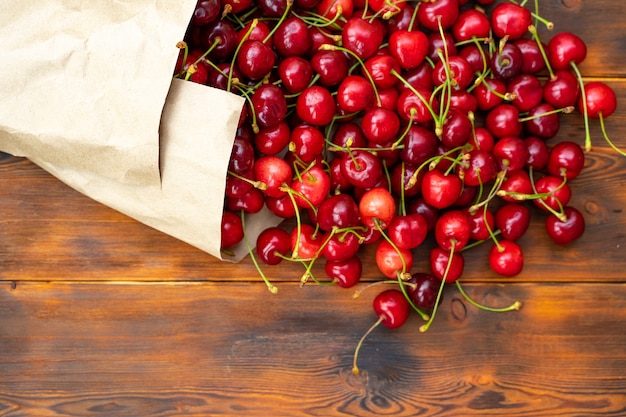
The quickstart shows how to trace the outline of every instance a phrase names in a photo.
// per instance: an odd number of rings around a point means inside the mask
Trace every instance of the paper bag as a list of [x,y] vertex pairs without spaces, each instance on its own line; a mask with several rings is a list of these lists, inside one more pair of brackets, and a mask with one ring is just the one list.
[[174,45],[183,37],[197,0],[160,1],[156,0],[112,1],[56,0],[2,0],[0,7],[0,149],[13,155],[30,157],[43,155],[50,163],[89,171],[129,184],[159,184],[159,151],[158,132],[162,110],[168,91],[178,52]]
[[[5,66],[0,72],[0,151],[28,158],[70,186],[90,197],[150,226],[201,249],[218,258],[237,262],[249,251],[243,243],[233,250],[235,256],[223,257],[220,251],[221,222],[227,169],[244,98],[206,86],[172,78],[178,52],[176,44],[183,37],[197,0],[172,1],[136,0],[128,2],[54,0],[23,2],[7,0],[0,3],[0,58]],[[262,229],[281,221],[265,210],[247,221],[247,235],[252,244]]]

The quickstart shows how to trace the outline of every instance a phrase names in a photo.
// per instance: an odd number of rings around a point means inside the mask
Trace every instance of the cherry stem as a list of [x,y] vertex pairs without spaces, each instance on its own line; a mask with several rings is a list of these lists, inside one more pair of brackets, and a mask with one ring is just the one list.
[[[375,281],[366,285],[363,287],[358,289],[353,293],[352,298],[355,299],[359,298],[362,293],[366,290],[372,287],[384,284],[396,284],[399,282],[395,280],[383,280],[381,281]],[[410,286],[412,284],[401,281],[404,285]]]
[[254,19],[251,23],[249,28],[244,35],[241,41],[238,43],[233,55],[230,65],[230,70],[228,76],[226,91],[230,91],[232,83],[232,76],[234,71],[236,58],[245,40],[247,40],[251,34],[258,24],[258,19]]
[[[264,281],[269,291],[273,294],[277,294],[279,290],[278,287],[274,286],[269,280],[263,272],[255,256],[254,255],[254,251],[247,237],[246,233],[244,233],[244,239],[248,252],[253,263],[258,272]],[[242,209],[241,214],[242,228],[246,231],[245,222],[245,214]]]
[[604,118],[600,112],[599,122],[600,124],[601,131],[605,140],[610,146],[610,147],[623,156],[626,156],[626,152],[625,152],[617,147],[610,139],[606,131],[605,127]]
[[340,19],[342,10],[341,5],[337,5],[337,12],[333,18],[329,19],[319,14],[307,11],[307,15],[311,17],[301,15],[295,12],[292,12],[293,15],[297,17],[308,25],[319,28],[333,26],[334,29],[340,29],[340,26],[335,23]]
[[518,119],[519,122],[526,122],[535,119],[554,114],[563,113],[567,114],[571,113],[574,109],[574,107],[572,106],[568,106],[563,108],[555,109],[538,114],[530,116],[519,118]]
[[543,58],[545,64],[550,76],[550,79],[554,79],[555,75],[551,66],[548,58],[540,38],[534,25],[530,25],[528,30],[532,35]]
[[427,322],[419,328],[420,332],[426,332],[429,328],[433,321],[436,314],[446,281],[447,276],[451,267],[452,263],[453,256],[455,252],[456,243],[452,240],[452,245],[450,250],[449,257],[441,282],[440,287],[438,291],[432,314]]
[[440,119],[432,107],[432,103],[428,100],[418,91],[400,74],[394,69],[389,72],[401,81],[406,88],[407,88],[420,99],[427,109],[431,115],[436,124],[441,124]]
[[382,237],[389,243],[399,256],[402,264],[402,269],[399,273],[401,276],[401,280],[405,280],[410,278],[410,274],[408,274],[407,268],[406,261],[402,255],[400,250],[396,244],[390,239],[384,231],[382,227],[378,218],[374,218],[373,221],[376,228],[380,233]]
[[455,283],[459,291],[462,295],[469,303],[478,308],[486,311],[495,312],[506,312],[519,310],[523,304],[519,301],[516,301],[512,304],[506,307],[499,308],[487,306],[479,303],[471,298],[465,291],[462,287],[461,283],[457,280]]
[[[538,197],[540,202],[546,210],[556,216],[562,222],[566,221],[566,217],[565,215],[563,206],[559,199],[555,199],[559,206],[560,212],[555,210],[545,203],[542,199],[542,197]],[[532,167],[529,167],[529,175],[531,182],[531,186],[536,196],[542,196],[536,189]],[[543,194],[546,197],[551,195],[566,184],[567,178],[565,174],[562,174],[563,182],[556,188],[550,192]]]
[[291,8],[293,4],[293,0],[287,0],[286,3],[286,7],[284,12],[278,21],[267,35],[262,42],[265,44],[266,43],[274,36],[274,34],[289,14]]
[[402,280],[402,275],[397,273],[397,282],[405,298],[413,309],[415,311],[420,315],[423,320],[428,321],[430,316],[424,312],[416,306],[411,298],[407,292],[405,286],[413,285]]
[[580,90],[582,105],[583,109],[582,110],[585,132],[585,149],[588,153],[592,149],[591,139],[589,125],[589,121],[587,104],[587,100],[585,90],[584,81],[580,71],[578,67],[574,61],[570,61],[570,65],[575,73],[580,86]]
[[362,345],[364,341],[374,329],[375,329],[384,321],[385,317],[383,314],[378,319],[367,331],[361,338],[356,346],[353,358],[353,367],[352,371],[354,375],[359,375],[359,369],[357,365],[358,355]]

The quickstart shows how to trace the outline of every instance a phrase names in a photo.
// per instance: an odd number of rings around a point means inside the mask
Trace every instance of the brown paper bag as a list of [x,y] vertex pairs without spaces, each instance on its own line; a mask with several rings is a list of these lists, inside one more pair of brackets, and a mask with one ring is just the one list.
[[51,163],[92,171],[124,183],[137,184],[157,184],[159,180],[159,151],[158,132],[162,110],[168,91],[178,52],[174,45],[182,39],[197,0],[162,1],[156,0],[111,1],[57,0],[3,0],[0,4],[0,132],[0,149],[17,156],[42,156]]
[[[162,2],[157,0],[135,0],[131,2],[89,2],[68,0],[21,2],[11,0],[0,4],[0,58],[11,61],[7,73],[0,78],[0,150],[28,158],[70,186],[90,197],[152,227],[199,248],[221,259],[220,238],[226,171],[244,99],[227,92],[171,78],[178,53],[175,44],[183,37],[196,0]],[[249,240],[253,242],[265,226],[279,224],[281,220],[264,210],[246,222]],[[227,260],[237,261],[247,254],[247,248],[242,243]]]

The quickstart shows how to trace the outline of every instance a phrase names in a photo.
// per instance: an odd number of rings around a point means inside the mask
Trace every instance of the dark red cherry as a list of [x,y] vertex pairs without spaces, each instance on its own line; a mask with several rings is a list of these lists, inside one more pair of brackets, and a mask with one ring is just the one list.
[[360,281],[362,274],[362,269],[363,269],[361,260],[358,256],[354,256],[345,260],[326,260],[324,268],[326,275],[341,288],[350,288],[356,285]]
[[568,206],[564,208],[564,218],[560,219],[552,213],[546,219],[545,225],[547,233],[551,240],[560,245],[567,245],[578,239],[584,233],[585,227],[585,220],[581,212],[573,207]]

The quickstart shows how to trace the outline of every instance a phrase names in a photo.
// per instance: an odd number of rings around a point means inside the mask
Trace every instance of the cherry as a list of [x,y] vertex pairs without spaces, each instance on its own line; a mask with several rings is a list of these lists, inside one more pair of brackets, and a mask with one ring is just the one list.
[[569,32],[563,32],[555,35],[548,41],[547,50],[549,54],[549,62],[553,70],[558,70],[570,68],[571,63],[577,64],[581,63],[586,58],[587,50],[586,45],[582,39],[576,35]]
[[433,120],[432,108],[435,103],[431,104],[432,96],[432,92],[419,87],[412,91],[407,89],[401,92],[398,98],[396,112],[404,122],[418,123],[425,123]]
[[292,253],[301,259],[315,259],[320,252],[325,237],[324,237],[323,233],[317,231],[316,228],[311,225],[303,222],[299,227],[294,227],[291,232],[290,237],[291,247]]
[[395,215],[396,205],[394,198],[388,190],[384,188],[372,188],[363,194],[359,202],[359,213],[364,224],[369,227],[375,227],[383,229],[387,228]]
[[326,275],[339,286],[343,288],[350,288],[356,285],[360,281],[362,274],[362,261],[358,256],[354,256],[345,260],[326,260],[324,268]]
[[199,26],[206,25],[216,20],[220,13],[221,4],[221,0],[201,0],[196,3],[195,9],[192,15],[191,24]]
[[434,86],[440,86],[449,81],[455,90],[464,90],[472,83],[473,79],[472,69],[469,63],[462,56],[456,55],[450,57],[445,63],[442,61],[438,61],[435,65],[432,75]]
[[[605,83],[598,81],[593,81],[585,84],[584,89],[585,99],[586,97],[587,113],[588,117],[593,118],[605,118],[610,116],[616,110],[617,102],[616,96],[614,90]],[[578,104],[578,109],[582,112],[584,111],[582,101],[582,97],[579,97],[577,102]]]
[[253,187],[249,192],[239,197],[227,197],[225,200],[226,209],[235,212],[242,211],[253,214],[261,211],[265,204],[264,195],[261,191]]
[[412,200],[407,209],[407,214],[413,213],[417,213],[421,215],[426,221],[428,231],[434,230],[436,222],[440,214],[439,210],[425,202],[424,198],[417,198]]
[[423,32],[416,30],[411,31],[407,30],[398,30],[389,35],[389,46],[390,52],[403,69],[412,69],[417,67],[423,63],[428,51],[428,38]]
[[475,127],[473,134],[468,143],[472,144],[473,149],[480,149],[491,153],[495,145],[495,140],[492,134],[484,127]]
[[545,141],[535,136],[527,136],[524,140],[529,153],[529,157],[527,161],[527,166],[537,170],[541,170],[546,166],[548,159],[549,155],[549,151]]
[[305,124],[299,124],[291,130],[289,149],[303,162],[308,163],[312,162],[321,154],[325,147],[325,140],[324,135],[317,127]]
[[348,151],[343,149],[354,147],[355,148],[365,148],[367,144],[367,140],[364,136],[360,126],[356,123],[352,122],[343,122],[337,124],[331,138],[332,143],[337,147],[332,150],[338,155],[345,155]]
[[281,60],[278,64],[277,71],[284,87],[289,93],[298,93],[305,89],[311,81],[313,74],[313,68],[309,61],[301,57],[296,56],[292,56]]
[[509,93],[514,97],[511,103],[515,105],[522,112],[526,112],[539,105],[544,98],[544,90],[542,85],[538,78],[533,75],[527,74],[521,74],[509,80],[507,84]]
[[493,151],[493,155],[497,163],[500,170],[508,170],[510,173],[524,168],[529,157],[528,150],[525,143],[521,138],[513,136],[507,136],[498,140],[495,145]]
[[495,228],[495,220],[492,212],[486,205],[484,208],[473,211],[471,211],[468,207],[463,210],[470,222],[470,239],[480,241],[488,239],[492,234]]
[[303,56],[309,53],[312,46],[312,40],[305,22],[299,18],[294,16],[290,16],[277,28],[273,36],[274,44],[274,48],[278,54],[285,57],[292,56]]
[[467,41],[473,39],[485,39],[489,37],[491,28],[489,18],[481,11],[474,9],[468,9],[461,12],[451,29],[453,35],[457,42]]
[[507,136],[520,136],[522,129],[522,125],[519,121],[519,110],[513,105],[504,103],[495,107],[487,114],[485,122],[486,127],[494,137],[499,138]]
[[528,134],[537,136],[543,139],[549,139],[555,137],[559,130],[560,126],[560,121],[558,113],[555,111],[554,107],[546,102],[543,102],[529,111],[524,119],[524,128]]
[[578,101],[580,90],[578,81],[575,75],[570,70],[559,70],[554,73],[554,76],[545,81],[543,88],[543,99],[554,107],[557,108],[563,108],[576,105]]
[[420,214],[415,213],[413,214],[401,215],[393,217],[387,231],[389,237],[398,248],[405,249],[412,249],[416,248],[422,244],[426,238],[428,230],[428,227],[425,218]]
[[244,234],[242,222],[240,216],[230,211],[226,210],[222,213],[221,228],[221,241],[220,246],[222,250],[231,248],[243,240]]
[[229,9],[229,13],[233,13],[236,14],[241,12],[249,8],[252,4],[252,0],[220,0],[223,6],[225,11]]
[[333,119],[336,109],[336,105],[333,97],[328,89],[318,85],[313,85],[303,90],[298,97],[296,104],[296,113],[301,120],[312,125],[321,126],[329,124]]
[[360,218],[359,209],[352,196],[345,194],[338,194],[329,197],[322,202],[318,208],[317,219],[317,223],[321,229],[328,232],[334,227],[341,228],[339,229],[357,226]]
[[233,173],[228,173],[226,179],[225,194],[227,197],[238,198],[248,193],[253,186],[252,180],[254,175],[252,170],[251,170],[242,174],[233,175]]
[[552,211],[561,212],[564,206],[565,206],[569,203],[572,194],[569,185],[564,181],[562,177],[547,175],[535,181],[535,192],[541,196],[532,200],[535,205],[541,209],[547,211]]
[[299,175],[293,182],[291,186],[292,190],[295,191],[294,197],[297,205],[302,208],[307,208],[313,206],[317,206],[323,202],[329,194],[330,188],[330,179],[325,171],[319,166],[312,166],[304,172]]
[[299,207],[295,205],[289,195],[284,195],[280,197],[275,197],[265,196],[265,205],[269,211],[275,215],[284,219],[289,219],[294,218],[299,210]]
[[200,47],[204,50],[212,49],[209,55],[209,57],[219,60],[231,56],[238,44],[238,39],[237,32],[232,24],[226,20],[222,19],[216,19],[211,23],[202,27],[199,36],[199,41]]
[[258,80],[263,78],[270,73],[275,64],[275,56],[271,47],[261,41],[252,39],[248,39],[242,43],[236,58],[237,67],[242,74],[252,80]]
[[[423,310],[432,310],[435,306],[440,285],[440,281],[433,276],[429,274],[421,272],[413,273],[409,280],[407,280],[407,284],[408,294],[416,307]],[[441,297],[438,301],[441,302]]]
[[[438,32],[433,32],[428,35],[429,43],[429,48],[427,56],[431,61],[436,62],[440,61],[440,54],[443,54],[447,50],[449,57],[457,55],[457,49],[454,38],[449,32],[444,32],[443,38]],[[424,8],[420,6],[418,10]],[[428,2],[430,4],[434,2]]]
[[252,144],[246,140],[240,137],[236,137],[233,142],[228,168],[231,172],[242,175],[248,172],[252,169],[254,162],[254,148]]
[[286,13],[287,9],[287,0],[254,0],[254,4],[259,7],[260,11],[264,16],[269,17],[277,18],[282,16]]
[[422,194],[425,202],[435,208],[442,209],[449,207],[456,202],[461,193],[462,182],[458,175],[452,174],[446,174],[436,169],[427,172],[424,176],[422,182]]
[[267,265],[277,265],[286,257],[287,257],[291,250],[291,241],[289,233],[283,229],[276,226],[272,226],[265,229],[261,232],[257,238],[256,247],[256,251],[259,258]]
[[465,145],[469,140],[472,130],[472,123],[467,115],[468,114],[455,109],[450,109],[442,125],[441,142],[444,146],[451,149]]
[[567,245],[578,239],[584,233],[585,227],[585,221],[583,215],[576,208],[569,206],[564,208],[563,218],[562,219],[551,213],[546,219],[545,226],[548,235],[552,241],[559,245]]
[[367,189],[374,187],[378,183],[382,176],[383,169],[381,161],[373,154],[366,150],[356,150],[345,154],[341,160],[341,169],[343,174],[351,185],[357,187]]
[[566,176],[567,180],[571,180],[577,177],[583,169],[585,161],[584,153],[581,147],[577,143],[570,141],[563,141],[554,145],[550,151],[547,165],[547,169],[550,174],[556,177]]
[[345,24],[341,33],[342,45],[363,61],[373,55],[383,42],[383,32],[377,24],[360,17],[351,17]]
[[260,41],[264,43],[269,47],[273,47],[273,37],[269,35],[271,35],[271,30],[269,26],[264,22],[259,20],[252,20],[237,32],[237,38],[238,44],[243,43],[247,39],[252,40],[256,40]]
[[361,123],[361,127],[364,135],[368,140],[378,144],[386,144],[395,138],[400,128],[400,120],[396,112],[383,108],[377,107],[367,110],[363,115]]
[[338,14],[348,20],[352,16],[354,7],[352,0],[320,0],[316,7],[317,13],[323,17],[329,20],[334,19]]
[[458,0],[434,0],[431,1],[420,3],[417,12],[417,18],[419,23],[427,29],[433,31],[438,32],[440,28],[445,30],[451,27],[457,19],[459,14],[459,9]]
[[500,231],[503,238],[510,241],[515,241],[522,237],[528,229],[530,222],[530,210],[525,205],[518,203],[509,203],[498,208],[495,215],[495,225]]
[[506,38],[512,41],[521,38],[528,32],[528,27],[532,24],[532,19],[530,11],[522,6],[514,3],[506,2],[498,4],[492,11],[491,16],[491,25],[494,35],[499,38]]
[[475,149],[466,154],[468,159],[465,161],[466,165],[459,165],[458,173],[462,178],[464,184],[471,187],[478,186],[483,186],[493,180],[497,173],[497,168],[496,161],[492,153],[481,149]]
[[490,266],[493,271],[502,276],[508,277],[512,277],[519,274],[523,268],[524,259],[523,252],[519,244],[513,241],[507,240],[503,240],[493,245],[488,256]]
[[359,370],[357,364],[358,354],[363,343],[367,336],[381,323],[386,327],[390,329],[395,329],[401,327],[408,319],[411,309],[410,305],[403,293],[395,289],[389,289],[378,294],[373,301],[373,309],[378,319],[363,336],[358,343],[354,353],[353,364],[353,373],[358,376]]
[[421,185],[422,179],[425,173],[423,169],[419,169],[419,165],[413,164],[396,163],[390,176],[390,183],[392,192],[397,196],[404,196],[404,198],[415,196],[419,194],[421,190]]
[[256,180],[264,184],[265,187],[263,191],[264,194],[273,197],[281,197],[285,195],[284,185],[288,187],[291,183],[293,174],[290,165],[283,159],[277,156],[264,156],[256,159],[253,169]]
[[353,257],[356,255],[360,247],[359,239],[356,234],[350,231],[338,232],[327,238],[322,247],[322,255],[327,260],[344,261]]
[[498,191],[497,195],[501,196],[504,201],[509,202],[515,202],[520,200],[533,193],[532,183],[531,182],[530,177],[527,171],[523,169],[519,169],[514,171],[508,171],[505,179],[502,183]]
[[259,126],[264,127],[272,126],[283,121],[287,113],[287,103],[282,90],[278,87],[272,84],[263,84],[255,90],[250,99],[252,104],[256,120]]
[[507,84],[502,80],[494,78],[487,78],[482,80],[482,82],[475,87],[472,93],[476,99],[478,109],[485,111],[491,110],[502,103],[507,92]]
[[346,56],[343,52],[335,50],[319,50],[311,57],[311,64],[314,70],[319,76],[319,83],[323,86],[330,87],[339,84],[348,75],[349,63]]
[[509,79],[520,74],[521,72],[523,57],[519,48],[512,43],[506,43],[503,47],[498,50],[493,56],[490,62],[490,69],[495,76],[501,79]]
[[263,155],[277,155],[286,148],[290,140],[291,133],[288,125],[283,121],[268,127],[264,127],[260,128],[258,133],[254,137],[254,148]]
[[398,248],[391,245],[388,241],[383,239],[379,241],[376,248],[375,257],[376,264],[381,273],[388,278],[397,279],[399,274],[406,274],[411,270],[413,263],[413,256],[411,251],[407,249]]
[[[527,74],[535,74],[546,68],[546,62],[543,57],[541,50],[538,44],[534,39],[522,38],[513,42],[518,48],[522,54],[522,65],[521,72]],[[541,42],[542,48],[547,55],[549,54],[548,47]]]
[[366,60],[363,67],[363,73],[367,72],[378,89],[387,89],[395,86],[399,79],[393,74],[401,71],[399,63],[392,55],[380,53],[374,55]]
[[435,228],[435,239],[440,248],[448,251],[452,250],[459,251],[468,243],[470,237],[471,223],[466,213],[461,210],[450,210],[442,214],[437,221]]
[[405,163],[418,165],[421,164],[436,154],[438,143],[438,139],[433,131],[424,127],[416,125],[412,125],[407,132],[403,142],[404,146],[401,151],[400,157]]
[[375,91],[370,82],[364,77],[357,75],[349,75],[338,85],[336,98],[339,109],[343,110],[349,113],[362,111],[369,107],[374,100],[375,96]]
[[463,255],[459,252],[455,252],[450,257],[450,251],[446,251],[439,247],[436,247],[430,250],[430,264],[432,272],[432,275],[441,281],[448,283],[452,283],[458,280],[461,276],[463,272],[465,263]]

